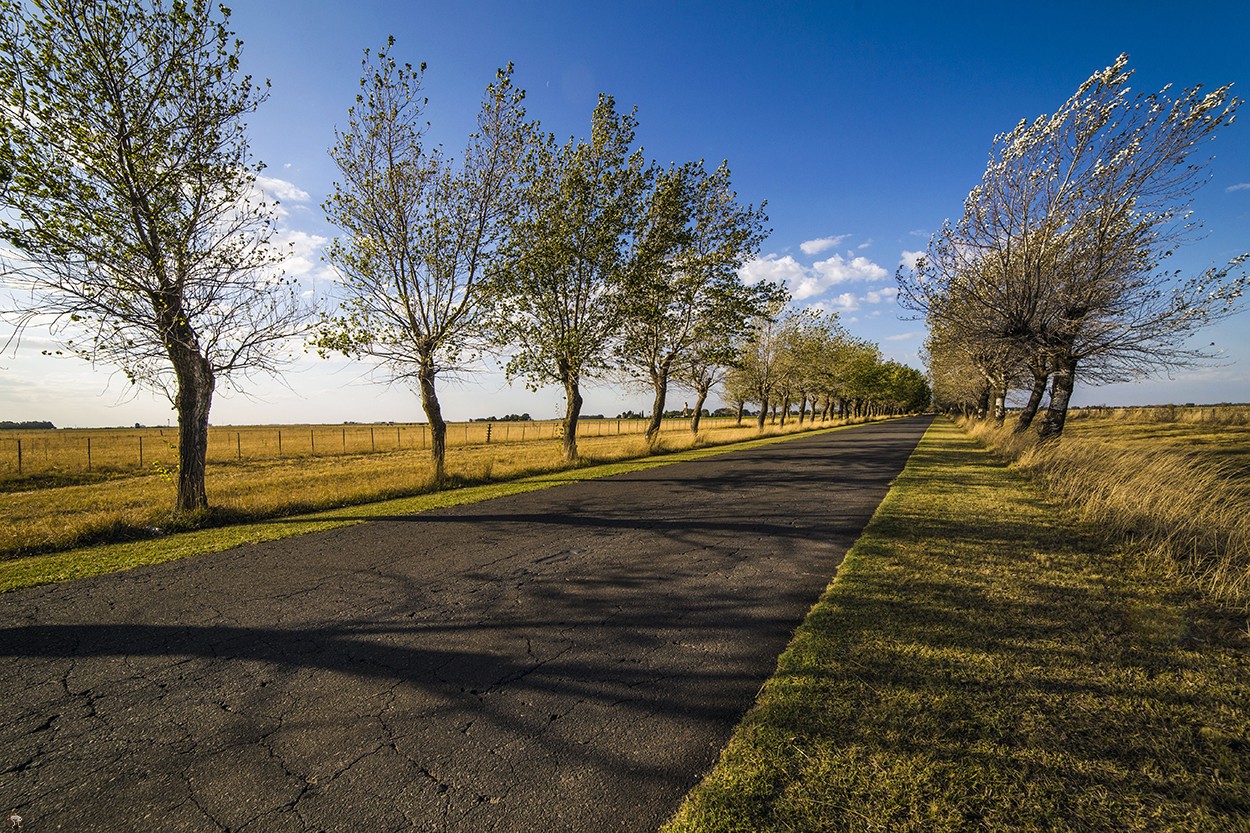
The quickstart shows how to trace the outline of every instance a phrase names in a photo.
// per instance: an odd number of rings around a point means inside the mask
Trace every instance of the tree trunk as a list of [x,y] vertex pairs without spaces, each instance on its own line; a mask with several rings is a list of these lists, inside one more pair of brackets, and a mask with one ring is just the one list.
[[746,404],[745,401],[740,401],[737,406],[737,420],[736,424],[739,426],[741,425],[743,420],[745,407]]
[[989,412],[989,404],[991,387],[988,380],[980,390],[976,407],[976,415],[978,419],[985,419]]
[[791,399],[789,395],[786,395],[783,399],[780,411],[780,423],[779,427],[784,427],[789,411],[791,404]]
[[800,391],[800,409],[798,417],[798,423],[801,427],[805,422],[807,403],[807,395],[806,391]]
[[702,410],[710,390],[710,385],[706,386],[700,385],[696,387],[697,397],[691,421],[691,433],[697,435],[699,428]]
[[767,397],[763,397],[760,402],[760,411],[757,420],[757,429],[762,431],[765,425],[768,416],[769,406]]
[[566,413],[564,421],[563,454],[564,459],[569,462],[576,461],[578,457],[576,440],[579,415],[583,402],[577,381],[571,377],[566,377],[564,384],[567,402]]
[[995,391],[994,410],[994,419],[997,426],[1001,427],[1005,421],[1006,409],[1007,385],[1004,383],[999,389]]
[[442,416],[435,386],[435,371],[432,356],[422,356],[418,371],[418,379],[423,409],[426,415],[431,433],[431,457],[434,467],[434,482],[442,484],[445,478],[446,424]]
[[654,446],[659,438],[666,399],[668,375],[668,365],[666,363],[651,373],[654,394],[651,418],[645,433],[645,439],[648,445]]
[[1076,377],[1077,359],[1071,356],[1062,356],[1056,362],[1050,401],[1039,434],[1041,441],[1050,441],[1058,439],[1061,435],[1066,421],[1067,412]]
[[1019,416],[1013,433],[1022,433],[1029,428],[1036,414],[1042,400],[1049,377],[1049,371],[1034,371],[1033,372],[1033,383],[1029,398]]
[[185,513],[205,510],[208,506],[205,479],[209,416],[215,384],[212,367],[206,359],[193,350],[173,348],[170,353],[178,384],[175,401],[179,425],[179,462],[175,513]]

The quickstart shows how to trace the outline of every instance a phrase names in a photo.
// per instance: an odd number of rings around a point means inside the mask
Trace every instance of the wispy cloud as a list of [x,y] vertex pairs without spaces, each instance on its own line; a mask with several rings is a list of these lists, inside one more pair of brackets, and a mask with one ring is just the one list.
[[876,290],[871,290],[864,295],[864,301],[870,304],[891,303],[898,297],[898,289],[895,287],[884,287]]
[[919,258],[925,254],[924,250],[913,251],[903,250],[900,257],[899,265],[913,270]]
[[887,336],[882,340],[889,342],[896,342],[909,340],[917,337],[920,333],[913,331]]
[[860,308],[860,302],[854,293],[845,292],[831,298],[814,302],[806,305],[808,309],[818,310],[824,312],[832,312],[843,313],[855,311]]
[[815,255],[837,246],[850,237],[849,234],[838,235],[805,241],[800,244],[800,250],[807,255]]
[[1224,190],[1228,193],[1246,190],[1250,190],[1250,182],[1246,182],[1242,183],[1239,183],[1229,186]]
[[278,178],[261,175],[257,175],[256,184],[269,196],[284,201],[295,203],[303,203],[310,201],[310,194],[292,182]]

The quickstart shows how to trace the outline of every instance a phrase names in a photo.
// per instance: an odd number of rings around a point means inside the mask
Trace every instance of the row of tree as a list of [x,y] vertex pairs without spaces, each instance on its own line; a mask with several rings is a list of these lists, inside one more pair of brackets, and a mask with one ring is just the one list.
[[1076,380],[1097,384],[1132,380],[1205,361],[1210,355],[1190,342],[1196,330],[1237,310],[1247,279],[1237,272],[1247,255],[1192,277],[1164,270],[1165,260],[1200,227],[1186,210],[1207,161],[1196,157],[1205,142],[1231,121],[1240,102],[1225,86],[1207,93],[1196,87],[1178,93],[1130,94],[1126,55],[1090,78],[1053,114],[1041,116],[997,137],[985,175],[967,197],[961,218],[945,224],[914,268],[898,271],[901,302],[926,316],[929,329],[926,345],[936,403],[941,407],[1003,418],[1009,390],[1028,393],[1015,428],[1028,430],[1050,385],[1049,404],[1039,432],[1043,440],[1060,436]]
[[415,382],[431,429],[436,478],[443,477],[446,428],[438,398],[437,378],[473,368],[485,351],[502,355],[508,377],[535,387],[554,383],[566,393],[564,455],[576,459],[583,384],[618,372],[644,381],[655,394],[648,440],[656,439],[668,389],[678,364],[697,358],[724,363],[731,359],[731,341],[779,290],[771,286],[745,287],[737,270],[755,254],[765,234],[763,209],[738,203],[725,163],[710,172],[701,161],[662,168],[646,161],[635,145],[636,116],[618,111],[611,96],[601,95],[592,115],[590,138],[559,142],[527,118],[509,66],[486,90],[475,130],[459,160],[426,146],[422,68],[396,62],[391,40],[382,51],[365,57],[359,95],[330,153],[342,174],[324,208],[344,234],[330,245],[326,256],[343,277],[340,309],[321,318],[320,347],[375,361],[388,379]]
[[[839,322],[837,313],[777,306],[752,320],[733,362],[704,372],[704,381],[723,380],[723,398],[736,406],[740,419],[746,403],[758,404],[757,424],[762,428],[770,412],[783,423],[797,405],[797,419],[801,424],[810,410],[811,418],[829,419],[834,414],[845,417],[916,412],[928,409],[932,393],[923,373],[893,360],[885,360],[876,344],[852,337]],[[695,388],[700,396],[695,413],[706,396],[707,387]]]
[[209,411],[218,385],[239,386],[255,373],[275,373],[305,338],[321,349],[372,360],[385,377],[417,387],[432,431],[435,474],[443,476],[446,428],[438,398],[438,378],[480,367],[483,356],[498,355],[509,377],[536,387],[555,383],[566,393],[564,455],[575,458],[583,384],[594,379],[628,380],[652,390],[654,403],[648,437],[655,440],[670,384],[682,384],[698,393],[697,415],[712,388],[733,369],[740,400],[788,411],[792,402],[848,412],[922,407],[921,380],[846,334],[832,317],[791,311],[779,286],[743,284],[738,273],[766,236],[764,208],[739,203],[726,164],[709,170],[701,161],[663,167],[647,162],[635,143],[636,118],[602,95],[592,115],[589,138],[559,142],[527,117],[509,66],[486,89],[475,129],[458,160],[425,142],[424,69],[395,61],[392,44],[365,56],[358,95],[330,153],[340,172],[323,209],[343,233],[325,249],[342,280],[336,307],[319,312],[277,268],[286,253],[274,244],[276,214],[257,183],[262,166],[249,155],[244,119],[267,98],[268,88],[239,73],[240,40],[228,29],[229,9],[201,0],[0,0],[0,234],[5,282],[20,289],[5,312],[17,327],[48,326],[69,353],[120,368],[130,382],[168,395],[180,419],[176,511],[207,507],[204,479]]

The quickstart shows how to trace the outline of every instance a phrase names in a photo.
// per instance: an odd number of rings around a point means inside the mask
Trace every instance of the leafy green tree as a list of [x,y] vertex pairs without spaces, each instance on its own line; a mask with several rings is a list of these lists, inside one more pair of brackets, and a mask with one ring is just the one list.
[[435,385],[438,376],[463,371],[481,348],[485,313],[493,299],[489,273],[500,265],[501,244],[518,202],[517,168],[531,129],[524,119],[523,92],[512,86],[510,65],[486,88],[475,130],[460,161],[424,147],[424,98],[421,92],[422,67],[399,64],[392,56],[393,37],[375,55],[365,54],[359,94],[330,153],[341,174],[324,206],[328,218],[345,232],[328,246],[326,256],[343,280],[338,313],[324,317],[317,342],[323,351],[332,350],[375,361],[388,382],[409,383],[418,389],[431,432],[431,452],[436,481],[445,479],[446,426]]
[[505,369],[510,378],[524,378],[533,389],[550,382],[561,386],[566,396],[563,451],[566,460],[577,459],[577,431],[584,382],[608,371],[623,321],[622,291],[632,237],[638,226],[648,175],[641,151],[632,149],[637,121],[635,115],[618,113],[612,96],[601,95],[592,115],[590,140],[571,139],[560,147],[551,135],[533,141],[520,166],[523,190],[518,213],[510,226],[507,263],[497,274],[498,302],[492,330],[498,345],[508,353]]
[[17,255],[5,264],[9,281],[17,283],[17,328],[47,321],[67,351],[92,362],[118,366],[131,383],[166,394],[178,413],[180,443],[175,511],[202,510],[208,505],[204,479],[209,413],[217,385],[238,386],[254,372],[276,372],[284,356],[280,344],[301,330],[307,312],[291,285],[276,276],[273,214],[254,186],[259,166],[249,153],[244,120],[268,95],[239,71],[240,42],[228,28],[229,11],[200,0],[109,2],[105,0],[0,0],[0,155],[10,183],[0,199],[0,236]]
[[748,323],[747,334],[740,346],[735,364],[737,370],[733,375],[733,387],[745,400],[759,403],[760,409],[757,419],[757,428],[762,430],[766,421],[770,405],[774,404],[774,397],[781,382],[784,343],[781,319],[786,311],[783,300],[777,298],[763,314],[753,316]]
[[691,430],[698,431],[698,416],[715,376],[717,352],[728,347],[733,337],[744,329],[747,319],[762,312],[773,286],[745,287],[737,272],[756,253],[765,234],[763,209],[740,205],[732,188],[726,162],[709,174],[701,161],[673,168],[655,175],[624,282],[622,333],[616,349],[622,366],[634,377],[646,379],[655,397],[645,438],[653,444],[658,437],[669,385],[675,372],[686,362],[689,382],[699,395]]

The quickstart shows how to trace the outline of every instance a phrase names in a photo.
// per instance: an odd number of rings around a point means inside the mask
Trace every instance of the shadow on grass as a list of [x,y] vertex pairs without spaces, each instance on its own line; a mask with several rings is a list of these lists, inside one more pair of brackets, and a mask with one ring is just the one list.
[[1099,544],[1100,538],[972,443],[937,428],[917,451],[830,591],[801,627],[752,713],[743,721],[717,769],[690,797],[669,830],[1231,830],[1250,829],[1250,646],[1243,615],[1199,603],[1149,576],[1135,576]]

